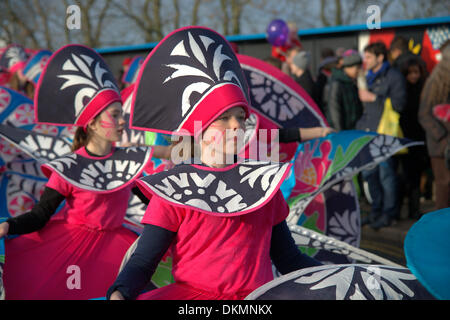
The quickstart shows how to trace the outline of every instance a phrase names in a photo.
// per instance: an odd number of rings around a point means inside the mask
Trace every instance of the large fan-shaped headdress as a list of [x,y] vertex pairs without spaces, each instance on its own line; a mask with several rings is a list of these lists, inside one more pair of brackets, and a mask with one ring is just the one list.
[[[218,33],[210,29],[202,27],[186,27],[174,31],[167,36],[153,49],[144,62],[139,73],[132,102],[131,125],[133,129],[152,131],[170,134],[174,133],[194,135],[194,128],[204,130],[215,118],[228,109],[237,106],[242,106],[248,114],[249,96],[248,87],[239,63],[229,43]],[[194,127],[196,121],[201,121],[201,126]]]
[[11,73],[15,72],[23,67],[28,57],[27,53],[23,47],[17,44],[12,44],[5,48],[0,58],[0,67],[5,70]]
[[80,45],[67,45],[55,52],[50,58],[40,77],[34,101],[36,121],[42,123],[61,125],[73,125],[86,127],[90,120],[112,103],[117,101],[121,102],[121,97],[114,76],[104,61],[93,49]]
[[124,73],[122,79],[121,78],[122,83],[129,85],[135,82],[139,73],[139,70],[144,60],[142,57],[138,56],[133,58],[130,63],[129,66],[128,70]]
[[243,71],[248,83],[249,87],[251,107],[260,115],[280,128],[305,128],[328,125],[322,113],[313,100],[306,92],[303,88],[290,77],[278,69],[267,63],[256,58],[244,55],[237,55]]
[[40,50],[31,56],[26,63],[24,67],[22,72],[24,76],[36,86],[38,82],[40,76],[45,66],[53,52],[46,50]]

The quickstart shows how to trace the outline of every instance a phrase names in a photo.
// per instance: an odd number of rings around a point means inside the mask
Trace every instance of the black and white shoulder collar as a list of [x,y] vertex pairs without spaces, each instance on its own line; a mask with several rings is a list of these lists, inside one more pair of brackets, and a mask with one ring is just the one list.
[[0,144],[2,144],[2,139],[7,143],[11,144],[21,151],[22,156],[30,157],[41,163],[43,163],[54,160],[59,157],[61,157],[71,152],[71,143],[67,138],[54,136],[20,128],[14,127],[7,125],[0,124]]
[[237,216],[249,213],[258,209],[268,202],[278,190],[289,171],[291,164],[287,163],[274,163],[251,160],[244,161],[223,169],[214,169],[209,167],[186,164],[181,164],[170,170],[162,172],[139,179],[137,183],[145,195],[149,198],[154,195],[173,205],[197,210],[204,213],[220,216]]
[[65,180],[77,188],[90,191],[106,193],[116,191],[128,185],[141,175],[148,161],[152,157],[153,149],[150,147],[129,147],[125,148],[115,148],[112,153],[104,157],[90,157],[83,148],[72,153],[52,161],[41,166],[42,171],[48,178],[52,172],[57,173]]

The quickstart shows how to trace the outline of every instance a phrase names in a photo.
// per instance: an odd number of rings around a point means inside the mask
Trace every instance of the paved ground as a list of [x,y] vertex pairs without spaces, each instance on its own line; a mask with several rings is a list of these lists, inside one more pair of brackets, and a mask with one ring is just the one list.
[[[408,231],[417,220],[407,218],[407,205],[405,204],[402,209],[399,220],[394,222],[391,226],[379,229],[378,231],[373,230],[370,226],[366,225],[362,229],[360,245],[361,248],[397,263],[404,266],[406,265],[406,261],[403,249],[404,240]],[[434,202],[430,200],[427,200],[421,203],[421,208],[424,213],[429,212],[434,210]],[[368,213],[370,209],[369,205],[366,201],[361,201],[361,212],[363,215]]]

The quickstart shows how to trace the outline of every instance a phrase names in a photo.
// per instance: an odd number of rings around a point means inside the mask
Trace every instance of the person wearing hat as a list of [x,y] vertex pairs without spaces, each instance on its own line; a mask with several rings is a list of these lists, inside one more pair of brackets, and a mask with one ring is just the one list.
[[14,90],[18,91],[22,93],[26,93],[27,89],[27,80],[23,74],[22,71],[26,63],[28,58],[28,54],[23,46],[16,44],[12,44],[7,46],[3,52],[0,57],[0,68],[9,74],[9,86]]
[[294,79],[308,94],[316,102],[315,84],[310,71],[309,68],[311,57],[310,53],[306,51],[299,51],[292,59],[292,63],[288,66],[290,67],[291,75]]
[[338,47],[335,51],[335,55],[337,58],[338,59],[336,68],[340,68],[342,67],[343,59],[343,54],[346,50],[346,49],[342,47]]
[[[131,128],[172,134],[175,141],[181,139],[194,144],[192,157],[170,169],[139,180],[138,185],[150,201],[142,221],[144,229],[134,252],[107,292],[106,299],[242,299],[259,286],[273,279],[271,259],[280,272],[284,273],[321,263],[301,253],[296,246],[285,221],[290,209],[279,190],[292,164],[245,160],[237,156],[245,127],[245,121],[249,114],[249,89],[238,60],[228,42],[218,32],[202,27],[185,27],[174,31],[164,38],[145,60],[137,80],[131,115]],[[142,294],[165,251],[170,253],[173,260],[172,272],[175,283]]]
[[[73,140],[72,153],[63,155],[60,150],[51,150],[59,156],[40,167],[48,181],[40,199],[30,212],[9,219],[0,225],[0,237],[7,235],[22,235],[5,241],[7,258],[4,268],[4,283],[6,291],[6,299],[47,300],[60,299],[90,299],[102,296],[115,277],[124,253],[138,236],[122,226],[131,190],[136,190],[135,182],[141,175],[150,158],[159,151],[152,148],[115,148],[114,143],[120,140],[125,124],[122,114],[122,100],[113,75],[101,57],[92,49],[79,45],[66,45],[51,56],[39,79],[34,102],[36,122],[61,126],[74,125],[78,127]],[[64,204],[58,214],[54,215],[64,200]]]
[[137,56],[133,58],[125,65],[124,66],[124,70],[123,74],[121,78],[121,82],[123,85],[123,89],[129,86],[135,82],[139,71],[139,69],[143,61],[143,57]]
[[357,51],[351,50],[346,50],[343,55],[342,69],[333,68],[330,82],[327,88],[326,93],[327,108],[325,113],[330,126],[339,131],[342,130],[350,130],[355,129],[356,123],[361,116],[363,111],[363,107],[358,95],[358,89],[356,84],[356,80],[361,67],[362,61],[361,57]]
[[26,80],[27,83],[25,87],[26,94],[30,99],[34,99],[35,89],[37,85],[40,76],[48,60],[52,54],[52,52],[47,50],[39,50],[30,57],[25,64],[22,71],[23,76]]
[[321,61],[319,64],[315,85],[317,104],[319,108],[323,114],[325,113],[324,104],[324,90],[326,86],[329,82],[331,77],[332,69],[336,68],[338,61],[338,57],[335,55],[333,50],[329,48],[324,48],[321,52]]

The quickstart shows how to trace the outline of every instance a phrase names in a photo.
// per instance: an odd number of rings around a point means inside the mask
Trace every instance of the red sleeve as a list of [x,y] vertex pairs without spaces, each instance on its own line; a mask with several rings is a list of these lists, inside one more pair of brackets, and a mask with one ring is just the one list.
[[72,186],[57,174],[58,173],[52,172],[50,177],[47,183],[46,182],[46,187],[52,188],[62,195],[67,198],[72,192]]
[[277,225],[283,221],[288,217],[289,213],[289,207],[286,201],[283,196],[281,190],[278,190],[274,197],[272,198],[271,203],[274,213],[273,226]]
[[149,204],[143,217],[141,223],[146,224],[150,224],[161,227],[168,230],[173,232],[177,232],[182,221],[184,217],[184,209],[169,205],[162,200],[158,196],[153,196],[150,200]]
[[272,50],[271,52],[273,57],[278,59],[282,61],[283,63],[286,60],[285,56],[278,51],[283,51],[282,47],[278,47],[272,46]]
[[301,49],[302,49],[302,45],[300,41],[301,40],[295,39],[293,41],[294,45],[300,48]]

